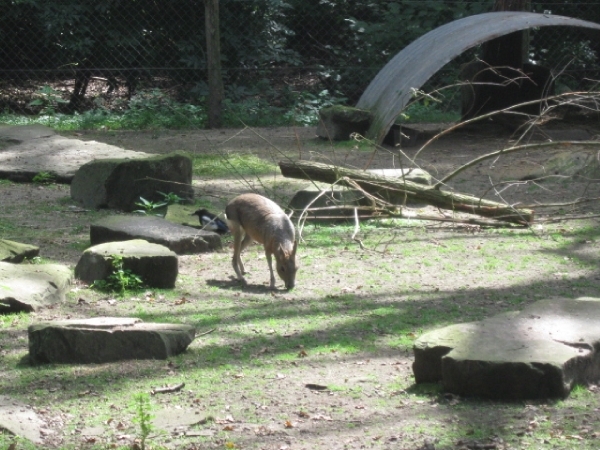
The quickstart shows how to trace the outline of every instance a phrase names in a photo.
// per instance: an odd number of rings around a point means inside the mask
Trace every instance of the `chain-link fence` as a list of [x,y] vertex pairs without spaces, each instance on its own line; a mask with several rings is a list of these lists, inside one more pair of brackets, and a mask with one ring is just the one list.
[[[206,48],[204,3],[199,0],[171,0],[167,2],[114,0],[0,0],[3,13],[0,17],[0,109],[6,113],[37,114],[45,109],[69,113],[93,110],[121,111],[141,103],[145,105],[166,101],[203,107],[207,95]],[[377,72],[403,47],[431,29],[458,18],[492,10],[493,1],[425,1],[273,0],[220,0],[221,57],[227,109],[235,110],[234,105],[242,105],[247,111],[268,109],[284,113],[299,105],[316,108],[332,102],[354,104]],[[600,38],[590,32],[564,27],[530,29],[530,59],[558,74],[557,85],[570,89],[588,87],[600,78]],[[531,4],[532,11],[600,22],[600,2],[586,1],[535,2]],[[476,56],[479,49],[473,49],[449,64],[430,81],[425,89],[433,89],[455,82],[460,65]]]

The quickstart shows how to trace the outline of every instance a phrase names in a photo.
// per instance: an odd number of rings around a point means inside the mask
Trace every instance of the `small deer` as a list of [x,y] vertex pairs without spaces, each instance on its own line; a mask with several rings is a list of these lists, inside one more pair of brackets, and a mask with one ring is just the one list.
[[234,236],[233,267],[238,278],[244,286],[248,286],[244,277],[245,269],[241,257],[241,252],[253,241],[263,244],[270,272],[270,289],[275,289],[275,278],[272,266],[272,255],[275,255],[277,272],[280,278],[284,281],[286,289],[292,289],[295,284],[295,277],[297,269],[296,260],[297,241],[295,237],[295,229],[290,219],[278,205],[271,200],[257,194],[248,193],[240,195],[229,202],[225,210],[229,227]]

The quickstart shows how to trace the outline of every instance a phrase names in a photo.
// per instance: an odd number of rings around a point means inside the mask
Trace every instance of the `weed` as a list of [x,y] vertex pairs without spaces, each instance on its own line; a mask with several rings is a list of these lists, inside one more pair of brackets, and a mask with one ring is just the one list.
[[164,214],[156,214],[158,209],[159,210],[169,204],[166,202],[154,202],[146,199],[140,196],[140,201],[135,203],[135,205],[140,207],[143,209],[136,210],[133,212],[146,215],[147,214],[151,214],[159,216],[164,216]]
[[126,291],[136,291],[142,289],[144,285],[140,277],[131,271],[124,268],[124,264],[123,257],[118,255],[111,255],[110,259],[113,270],[111,274],[104,280],[97,280],[90,286],[93,288],[101,291],[110,292],[119,292],[121,297],[125,296]]
[[34,176],[32,180],[34,183],[41,184],[49,184],[53,183],[57,180],[56,179],[55,175],[49,172],[43,171],[41,171]]
[[150,397],[147,393],[138,393],[133,396],[133,405],[136,415],[133,420],[139,426],[140,430],[139,437],[141,450],[145,450],[146,448],[145,444],[148,437],[154,429],[154,427],[151,422],[152,419]]
[[158,194],[160,194],[163,198],[163,202],[167,204],[168,205],[179,204],[181,203],[183,199],[179,196],[176,194],[172,192],[166,193],[159,191],[158,190]]
[[31,106],[40,107],[40,114],[49,115],[55,115],[60,104],[61,105],[67,104],[70,102],[62,98],[62,93],[47,85],[40,88],[36,93],[37,98],[31,101],[28,105]]

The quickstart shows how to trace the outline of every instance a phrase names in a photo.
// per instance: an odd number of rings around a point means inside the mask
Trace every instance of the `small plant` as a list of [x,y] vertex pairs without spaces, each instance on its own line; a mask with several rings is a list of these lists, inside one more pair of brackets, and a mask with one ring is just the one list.
[[113,271],[105,280],[97,280],[90,286],[93,288],[102,291],[115,292],[119,292],[122,298],[127,290],[134,291],[139,290],[143,288],[143,282],[140,277],[131,271],[124,268],[123,256],[113,255],[110,258]]
[[133,406],[136,414],[133,421],[139,425],[140,429],[140,446],[141,450],[145,450],[145,444],[148,437],[154,429],[154,427],[151,422],[153,416],[150,412],[151,408],[150,398],[147,393],[138,393],[133,396],[134,404]]
[[38,173],[34,176],[32,180],[34,183],[41,184],[50,184],[56,182],[55,175],[49,172],[43,171]]
[[[147,215],[145,214],[157,213],[155,211],[168,205],[168,202],[156,202],[150,201],[140,196],[140,201],[135,203],[135,205],[140,207],[143,209],[136,210],[133,212]],[[156,214],[154,215],[162,216],[162,214]]]
[[172,192],[166,193],[159,191],[158,192],[159,194],[163,196],[163,202],[164,202],[168,205],[176,204],[180,204],[183,200],[181,197],[176,194]]
[[31,106],[37,106],[41,107],[40,114],[48,115],[52,115],[56,114],[58,106],[61,104],[67,104],[70,102],[62,98],[62,93],[56,90],[51,87],[46,85],[39,89],[36,93],[38,97],[30,102],[28,105]]

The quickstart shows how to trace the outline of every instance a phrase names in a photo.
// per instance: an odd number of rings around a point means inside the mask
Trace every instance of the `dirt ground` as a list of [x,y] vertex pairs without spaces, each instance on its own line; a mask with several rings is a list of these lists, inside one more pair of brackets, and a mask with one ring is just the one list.
[[[232,275],[227,238],[222,252],[180,257],[180,284],[176,296],[190,300],[181,309],[181,316],[198,314],[198,308],[218,309],[219,295],[233,296],[239,308],[220,323],[219,344],[239,353],[234,335],[252,329],[268,341],[271,332],[295,340],[294,314],[317,309],[321,315],[331,313],[332,329],[310,331],[316,342],[327,342],[333,333],[353,335],[352,329],[337,328],[335,316],[368,319],[369,332],[388,344],[394,338],[378,314],[391,305],[401,305],[405,314],[426,315],[426,308],[464,320],[483,317],[515,308],[515,297],[526,303],[548,295],[599,296],[600,274],[588,262],[598,260],[599,240],[576,241],[561,254],[547,230],[549,226],[568,237],[572,224],[535,223],[531,232],[540,239],[525,247],[491,228],[442,222],[421,222],[416,232],[409,227],[369,231],[360,236],[368,249],[364,252],[346,235],[334,236],[331,248],[311,241],[312,224],[305,227],[306,249],[294,292],[265,294],[264,285],[269,278],[258,249],[249,255],[250,283],[257,287],[241,293]],[[178,396],[177,407],[194,408],[201,419],[216,408],[221,414],[195,436],[175,433],[159,441],[168,448],[336,449],[549,448],[534,435],[535,421],[550,421],[560,437],[577,434],[597,443],[595,425],[572,433],[561,426],[562,416],[577,415],[575,422],[598,423],[600,395],[591,391],[590,410],[581,414],[578,404],[566,407],[547,402],[492,403],[460,399],[451,395],[420,395],[411,382],[411,352],[379,347],[371,352],[361,351],[349,356],[335,352],[289,361],[275,360],[271,373],[258,380],[249,380],[256,368],[232,362],[226,379],[209,398],[193,390],[194,380],[186,379],[185,371],[199,364],[185,357],[166,367],[164,362],[140,362],[120,365],[112,379],[117,386],[122,378],[146,380],[156,372],[187,380],[190,387]],[[79,139],[94,140],[148,153],[165,153],[177,150],[225,155],[243,152],[274,162],[287,158],[326,162],[354,168],[388,168],[406,166],[420,147],[392,148],[369,149],[363,146],[333,145],[315,138],[314,127],[199,131],[112,131],[64,133]],[[541,220],[567,214],[579,216],[600,213],[599,201],[565,205],[577,199],[600,199],[600,183],[584,178],[557,178],[542,183],[520,180],[564,148],[531,149],[482,161],[449,183],[457,191],[518,205],[555,204],[536,213]],[[3,211],[0,220],[0,237],[40,245],[42,257],[74,267],[89,238],[89,223],[108,212],[83,212],[70,202],[68,185],[0,184]],[[55,406],[61,396],[81,397],[84,405],[98,388],[92,385],[93,372],[114,370],[106,367],[72,368],[71,387],[57,375],[29,382],[13,370],[5,370],[4,389],[13,383],[19,396],[32,389],[32,402],[48,422],[47,448],[70,444],[83,447],[103,443],[102,432],[111,434],[111,445],[125,444],[132,431],[121,431],[111,417],[93,421],[84,414]],[[438,178],[476,157],[514,145],[515,137],[498,125],[460,131],[441,138],[420,153],[417,164]],[[194,179],[197,197],[211,201],[216,212],[238,193],[256,189],[271,195],[283,205],[297,188],[308,184],[301,180],[288,180],[274,174],[259,179]],[[35,312],[31,320],[116,314],[115,303],[110,298],[88,294],[80,285],[66,306]],[[290,314],[286,329],[274,330],[237,318],[245,308],[253,308],[268,303],[280,315]],[[150,302],[147,297],[119,303],[118,315],[154,314],[173,307],[173,300],[158,296]],[[0,350],[0,355],[12,358],[26,353],[26,333],[16,320]],[[417,207],[411,212],[449,218],[454,215],[429,207]],[[343,306],[350,296],[365,307],[362,312]],[[100,436],[81,437],[91,427],[100,422]],[[198,338],[190,349],[194,356],[207,341]],[[592,137],[600,135],[600,126],[585,124]],[[552,260],[535,261],[534,254],[552,253]],[[349,390],[321,389],[325,386],[353,386]],[[461,250],[453,251],[456,237],[461,238]],[[112,403],[115,399],[107,392],[98,394]],[[157,399],[161,406],[171,406],[170,400]],[[438,435],[454,443],[438,444]],[[544,139],[525,139],[525,143],[540,143]],[[124,409],[115,405],[115,417]],[[238,390],[241,382],[250,393]],[[257,361],[264,350],[257,348]],[[491,271],[480,270],[492,263]]]

